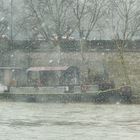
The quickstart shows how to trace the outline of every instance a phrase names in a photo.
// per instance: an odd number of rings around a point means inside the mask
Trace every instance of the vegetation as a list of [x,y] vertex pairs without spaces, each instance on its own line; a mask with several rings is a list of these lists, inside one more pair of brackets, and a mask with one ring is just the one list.
[[[140,23],[140,15],[139,4],[140,4],[138,0],[23,0],[24,3],[23,6],[22,16],[17,18],[14,11],[16,9],[14,4],[12,5],[10,10],[4,7],[4,1],[0,0],[0,14],[1,18],[0,23],[0,40],[0,50],[1,60],[3,60],[3,54],[7,54],[10,62],[10,56],[13,50],[21,50],[26,52],[30,55],[31,51],[37,49],[41,41],[45,41],[48,43],[52,44],[57,48],[58,56],[58,65],[60,65],[61,55],[61,50],[66,52],[69,51],[79,51],[81,55],[81,61],[83,65],[89,64],[90,56],[86,56],[89,48],[98,50],[104,49],[104,42],[107,49],[118,50],[118,57],[116,61],[121,64],[121,71],[125,80],[124,79],[124,83],[131,84],[130,72],[127,65],[126,59],[124,55],[124,51],[131,46],[136,46],[132,43],[134,39],[139,39]],[[11,40],[16,40],[16,36],[19,34],[24,36],[28,36],[28,40],[24,42],[16,43],[13,45],[14,42]],[[101,41],[98,45],[97,39],[101,40],[102,36],[107,37],[107,39],[112,41],[108,42],[106,41]],[[4,44],[5,39],[8,43]],[[12,23],[17,20],[17,23]],[[118,74],[120,71],[120,69],[118,69]],[[2,64],[6,62],[2,62],[1,66]],[[14,31],[12,35],[13,29]],[[92,46],[96,46],[95,48]],[[111,59],[114,57],[113,55]],[[108,29],[108,31],[105,30]]]
[[112,38],[114,41],[118,50],[119,55],[123,70],[125,79],[125,83],[129,85],[131,84],[131,83],[128,72],[125,60],[124,54],[124,50],[127,46],[129,42],[128,41],[133,39],[135,36],[140,30],[140,11],[138,7],[137,8],[138,1],[136,0],[112,0],[111,3],[111,11],[110,15],[112,20],[111,19],[112,35],[113,35]]

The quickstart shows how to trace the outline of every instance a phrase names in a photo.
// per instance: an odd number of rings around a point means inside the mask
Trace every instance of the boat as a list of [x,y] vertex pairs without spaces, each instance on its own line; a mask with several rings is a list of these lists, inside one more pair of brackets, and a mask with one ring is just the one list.
[[39,88],[31,87],[21,87],[15,88],[17,87],[12,87],[10,88],[10,92],[4,92],[1,94],[0,95],[0,99],[1,99],[13,101],[19,102],[17,101],[26,102],[46,103],[95,103],[100,104],[105,103],[109,104],[116,103],[131,103],[132,101],[131,102],[132,95],[131,90],[129,86],[125,86],[121,87],[118,89],[110,89],[102,91],[101,90],[97,90],[97,85],[88,85],[88,90],[83,92],[80,86],[74,86],[72,89],[72,90],[67,91],[68,87],[63,86],[49,87],[37,87]]
[[[95,84],[91,84],[92,82],[87,80],[81,82],[79,69],[76,67],[71,66],[67,66],[59,67],[61,66],[57,67],[31,67],[26,70],[26,74],[28,77],[27,84],[28,85],[24,86],[19,85],[19,81],[16,81],[16,79],[12,79],[7,82],[7,83],[11,83],[6,87],[7,86],[1,86],[0,89],[2,93],[0,95],[0,99],[4,99],[14,101],[36,102],[60,102],[64,103],[75,102],[73,103],[82,102],[103,103],[114,103],[118,102],[123,103],[131,103],[131,96],[132,92],[130,86],[124,85],[122,87],[116,88],[114,82],[107,79],[105,80],[98,75],[96,75],[96,77],[93,82],[94,83]],[[12,72],[13,68],[1,68],[2,70],[7,72],[7,70],[13,74]],[[19,74],[20,68],[14,68],[14,73],[15,75],[17,70]]]

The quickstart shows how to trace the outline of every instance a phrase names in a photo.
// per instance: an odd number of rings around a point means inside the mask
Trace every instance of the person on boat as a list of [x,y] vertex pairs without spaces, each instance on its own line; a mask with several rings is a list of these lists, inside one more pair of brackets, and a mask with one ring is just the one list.
[[122,87],[120,89],[120,93],[122,97],[124,102],[129,102],[127,103],[131,102],[132,93],[132,89],[131,86],[127,85],[124,83]]

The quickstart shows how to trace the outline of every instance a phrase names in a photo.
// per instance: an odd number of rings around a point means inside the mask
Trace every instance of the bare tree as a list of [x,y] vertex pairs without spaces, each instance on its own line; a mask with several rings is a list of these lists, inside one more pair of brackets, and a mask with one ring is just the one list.
[[82,0],[84,1],[79,0],[75,0],[73,4],[73,9],[74,15],[76,19],[77,23],[77,30],[79,34],[81,50],[82,61],[84,60],[84,56],[83,52],[84,52],[83,48],[85,44],[83,46],[83,42],[84,42],[89,39],[90,36],[92,32],[94,32],[97,28],[98,23],[101,18],[103,17],[105,8],[107,3],[107,1],[105,0]]
[[26,8],[26,15],[23,22],[29,25],[29,23],[32,30],[31,30],[35,37],[35,33],[37,38],[38,35],[42,36],[43,39],[47,41],[51,41],[53,42],[55,46],[57,46],[59,53],[59,57],[60,55],[60,49],[61,39],[64,37],[68,38],[72,33],[74,30],[75,25],[73,24],[72,23],[73,19],[71,17],[71,2],[66,0],[24,0]]
[[118,50],[120,59],[122,66],[125,79],[126,80],[126,84],[130,84],[130,80],[124,56],[124,50],[127,46],[128,45],[128,41],[133,39],[135,36],[140,30],[140,11],[138,7],[137,6],[137,0],[112,0],[111,3],[111,11],[110,16],[111,14],[111,19],[112,35],[112,39],[113,39],[116,46]]
[[4,7],[4,3],[3,0],[0,0],[0,35],[1,37],[4,36],[5,32],[6,33],[8,26],[8,21],[6,15],[8,12],[8,10]]
[[25,2],[26,7],[27,11],[26,22],[30,23],[32,27],[32,29],[41,34],[46,41],[50,40],[50,38],[57,39],[55,38],[60,39],[64,36],[68,35],[68,32],[70,32],[72,28],[70,27],[71,23],[70,25],[71,20],[69,14],[70,16],[70,2],[69,2],[66,0],[33,0],[24,0]]
[[5,57],[7,57],[9,49],[8,40],[8,32],[9,26],[8,15],[7,17],[8,13],[8,9],[4,6],[4,1],[2,0],[0,0],[0,58],[1,62],[0,60],[0,65],[4,65],[5,62],[3,61],[8,58]]

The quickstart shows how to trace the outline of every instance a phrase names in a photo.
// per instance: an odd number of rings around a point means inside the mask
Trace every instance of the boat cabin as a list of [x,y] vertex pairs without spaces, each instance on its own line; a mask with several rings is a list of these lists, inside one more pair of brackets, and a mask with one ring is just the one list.
[[31,68],[27,69],[27,73],[28,83],[30,86],[57,86],[74,85],[78,85],[80,82],[80,73],[78,68],[74,66],[63,66],[59,67],[29,67]]
[[19,67],[0,67],[0,83],[7,86],[22,86],[22,85],[24,86],[27,80],[25,71],[23,68]]

